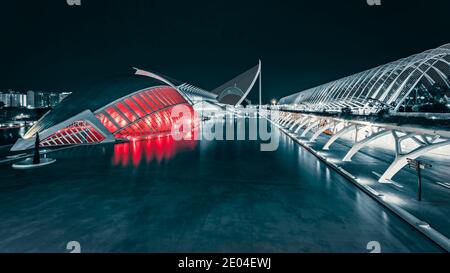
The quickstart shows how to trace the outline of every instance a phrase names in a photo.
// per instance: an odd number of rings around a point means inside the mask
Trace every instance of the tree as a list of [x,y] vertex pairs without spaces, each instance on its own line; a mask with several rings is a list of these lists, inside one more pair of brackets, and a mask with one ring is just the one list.
[[0,109],[5,107],[5,103],[2,101],[0,101]]

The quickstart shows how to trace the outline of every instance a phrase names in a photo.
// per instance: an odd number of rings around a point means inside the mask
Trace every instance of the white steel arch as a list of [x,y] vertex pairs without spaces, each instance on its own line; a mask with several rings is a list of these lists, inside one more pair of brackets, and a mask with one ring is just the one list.
[[[281,106],[288,106],[297,110],[313,112],[318,111],[339,112],[344,107],[348,107],[352,110],[361,112],[374,113],[382,109],[383,107],[390,106],[392,111],[398,111],[406,99],[414,88],[424,82],[429,85],[436,83],[442,83],[443,85],[450,86],[450,43],[446,45],[417,54],[383,65],[325,84],[282,98],[278,105]],[[371,104],[375,101],[380,102],[372,106]]]

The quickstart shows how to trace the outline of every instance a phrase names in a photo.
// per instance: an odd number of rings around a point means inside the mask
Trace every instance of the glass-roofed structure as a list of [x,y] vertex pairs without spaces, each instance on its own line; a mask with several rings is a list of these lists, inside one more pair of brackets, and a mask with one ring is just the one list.
[[[191,128],[195,127],[198,120],[191,118],[196,116],[196,109],[203,109],[206,103],[220,110],[225,109],[227,105],[237,106],[244,100],[253,86],[260,71],[260,64],[227,83],[225,87],[229,85],[238,86],[245,91],[235,95],[231,101],[228,95],[218,92],[210,92],[187,83],[181,82],[162,75],[147,71],[137,69],[134,75],[123,76],[91,87],[87,90],[74,93],[46,114],[35,124],[30,128],[24,136],[15,143],[11,150],[18,151],[30,149],[35,146],[36,136],[39,135],[39,144],[43,147],[47,147],[80,144],[93,144],[109,142],[113,142],[119,139],[124,140],[146,138],[167,133],[171,133],[173,125],[177,118],[172,117],[172,110],[178,106],[184,106],[190,112]],[[219,92],[226,88],[218,88]]]
[[448,106],[450,99],[450,79],[450,43],[446,45],[386,64],[328,83],[282,98],[277,105],[301,111],[322,112],[340,112],[345,109],[356,114],[372,114],[384,109],[395,112],[404,111],[414,111],[414,107],[435,103]]
[[187,95],[179,90],[172,82],[155,74],[150,73],[150,75],[132,75],[118,78],[92,87],[88,90],[71,95],[44,116],[25,134],[23,138],[18,140],[12,148],[13,151],[24,150],[34,147],[36,134],[40,136],[40,146],[45,147],[78,144],[91,144],[115,141],[117,139],[128,139],[146,137],[171,132],[173,120],[170,113],[175,106],[183,105],[190,109],[192,117],[194,111]]

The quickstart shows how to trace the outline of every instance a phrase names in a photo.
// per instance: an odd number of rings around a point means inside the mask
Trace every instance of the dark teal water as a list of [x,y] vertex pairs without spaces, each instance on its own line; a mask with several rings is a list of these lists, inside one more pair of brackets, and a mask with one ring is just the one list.
[[20,128],[0,128],[0,146],[12,144],[17,141],[17,139],[21,137],[29,128],[30,127],[22,127]]
[[368,241],[379,241],[382,252],[435,252],[441,250],[429,240],[349,183],[281,133],[279,149],[273,152],[260,152],[260,141],[190,141],[174,142],[169,137],[143,142],[109,145],[85,146],[63,150],[50,155],[58,161],[50,167],[35,170],[17,171],[6,165],[0,166],[0,252],[67,252],[66,245],[68,241],[79,241],[82,252],[369,252],[366,248]]

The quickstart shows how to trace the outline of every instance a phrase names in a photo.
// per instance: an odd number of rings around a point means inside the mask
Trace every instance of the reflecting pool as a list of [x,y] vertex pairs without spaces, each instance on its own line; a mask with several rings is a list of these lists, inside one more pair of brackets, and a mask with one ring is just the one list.
[[79,241],[82,252],[369,252],[366,247],[370,241],[379,241],[382,252],[441,252],[440,248],[369,197],[276,129],[280,141],[278,149],[272,152],[261,152],[259,140],[231,141],[186,140],[176,141],[169,136],[142,141],[94,146],[82,146],[60,150],[50,155],[58,161],[50,167],[24,171],[13,170],[9,165],[0,165],[0,252],[68,252],[65,247],[69,241]]

